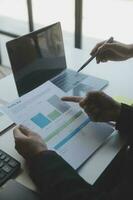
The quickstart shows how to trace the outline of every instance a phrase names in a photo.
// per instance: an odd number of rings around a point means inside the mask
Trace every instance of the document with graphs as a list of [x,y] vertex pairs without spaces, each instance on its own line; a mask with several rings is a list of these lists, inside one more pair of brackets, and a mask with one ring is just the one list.
[[43,139],[47,144],[48,148],[54,150],[59,154],[75,169],[79,168],[81,164],[87,160],[103,143],[111,134],[113,130],[109,125],[101,123],[95,123],[91,122],[89,118],[81,109],[78,104],[72,103],[63,102],[61,99],[62,96],[66,95],[62,90],[57,87],[49,81],[35,89],[19,98],[5,107],[4,110],[13,121],[17,124],[21,124],[27,127],[41,135]]

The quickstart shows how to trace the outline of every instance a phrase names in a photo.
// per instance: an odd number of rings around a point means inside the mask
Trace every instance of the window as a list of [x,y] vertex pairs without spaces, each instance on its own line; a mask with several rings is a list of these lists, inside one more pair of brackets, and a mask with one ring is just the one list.
[[74,45],[74,25],[75,21],[74,19],[75,1],[73,0],[65,0],[67,1],[61,0],[55,0],[57,1],[51,0],[33,0],[33,16],[35,27],[36,30],[39,27],[47,26],[48,25],[56,22],[60,20],[64,36],[65,41],[66,45],[68,41],[70,45]]
[[132,26],[133,16],[133,1],[131,0],[84,0],[83,3],[83,33],[84,37],[83,42],[83,49],[87,48],[86,38],[89,37],[93,37],[103,39],[109,38],[110,36],[114,36],[115,39],[123,42],[127,42],[128,43],[133,42],[133,30]]
[[1,64],[4,66],[10,66],[9,58],[8,57],[6,47],[6,42],[14,38],[15,37],[29,32],[28,16],[27,7],[27,1],[25,0],[19,0],[19,3],[18,0],[0,0],[0,50]]
[[1,27],[0,25],[0,30],[4,30],[4,31],[12,33],[18,35],[20,35],[29,31],[28,23],[27,10],[27,4],[26,0],[0,0],[0,21]]
[[[3,65],[7,66],[9,65],[9,61],[8,59],[5,45],[6,41],[10,40],[18,36],[20,36],[28,32],[29,32],[30,28],[29,20],[28,5],[31,5],[31,10],[32,12],[30,16],[30,20],[32,20],[33,20],[33,28],[36,29],[46,26],[55,22],[60,21],[61,23],[62,28],[63,32],[63,36],[65,45],[74,46],[74,30],[75,16],[74,18],[75,10],[75,0],[65,0],[67,1],[59,0],[55,0],[57,1],[51,0],[18,0],[0,0],[0,25],[1,23],[0,30],[0,48],[1,60]],[[32,15],[33,15],[33,19],[32,19]]]
[[[133,39],[133,30],[132,26],[133,14],[132,10],[133,6],[133,0],[0,0],[0,38],[0,48],[3,52],[0,52],[2,58],[6,50],[5,46],[5,42],[8,40],[29,32],[31,26],[33,21],[33,26],[34,30],[49,25],[58,21],[60,21],[62,27],[65,46],[70,46],[74,47],[76,41],[78,41],[80,46],[80,26],[82,23],[82,48],[88,50],[88,45],[90,48],[89,38],[97,38],[101,40],[106,39],[113,35],[116,40],[128,43],[132,43]],[[31,13],[27,11],[29,7],[28,5],[31,5],[30,9]],[[2,59],[1,59],[3,63],[9,63],[9,61],[3,62],[3,57]],[[75,18],[76,19],[76,30],[75,28]],[[75,40],[75,34],[77,39]],[[74,16],[76,12],[76,17]],[[9,37],[4,37],[4,35]],[[83,5],[83,10],[82,7],[82,3]]]

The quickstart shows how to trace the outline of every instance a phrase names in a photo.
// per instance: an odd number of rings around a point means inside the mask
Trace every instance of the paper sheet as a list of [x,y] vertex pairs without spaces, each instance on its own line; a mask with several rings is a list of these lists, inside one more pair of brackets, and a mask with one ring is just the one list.
[[[109,129],[109,133],[106,130],[106,126],[102,129],[100,134],[100,127],[95,126],[91,123],[89,118],[80,108],[77,104],[63,102],[60,98],[66,94],[49,81],[34,90],[21,97],[13,102],[9,104],[5,108],[6,113],[10,116],[12,120],[18,124],[22,124],[35,131],[41,135],[47,144],[49,149],[52,149],[56,151],[71,165],[76,169],[103,143],[108,136],[111,133],[112,129]],[[88,132],[90,128],[90,134]]]

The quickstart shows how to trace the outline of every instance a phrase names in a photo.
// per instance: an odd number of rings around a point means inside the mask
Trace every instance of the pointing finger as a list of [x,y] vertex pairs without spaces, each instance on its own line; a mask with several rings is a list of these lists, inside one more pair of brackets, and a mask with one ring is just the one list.
[[64,101],[73,102],[78,103],[82,101],[83,99],[83,97],[75,96],[67,96],[60,98]]

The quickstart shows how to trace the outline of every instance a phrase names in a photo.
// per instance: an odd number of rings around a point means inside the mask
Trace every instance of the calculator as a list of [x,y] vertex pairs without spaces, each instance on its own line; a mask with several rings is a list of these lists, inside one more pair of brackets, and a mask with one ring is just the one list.
[[4,152],[4,151],[0,149],[0,186],[4,184],[4,183],[15,175],[20,169],[20,163],[15,159],[8,154]]

